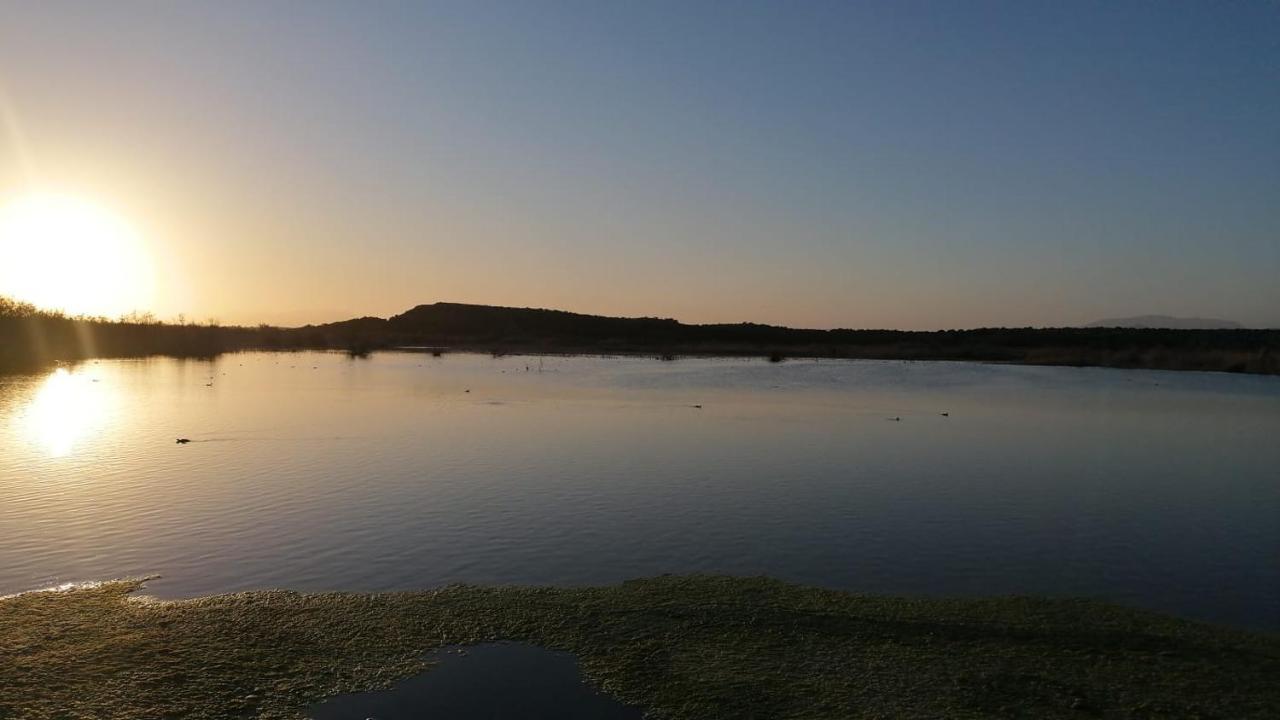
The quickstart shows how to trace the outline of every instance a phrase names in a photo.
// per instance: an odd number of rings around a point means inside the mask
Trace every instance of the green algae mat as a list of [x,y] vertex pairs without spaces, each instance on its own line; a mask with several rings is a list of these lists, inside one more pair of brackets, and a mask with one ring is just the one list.
[[503,640],[521,641],[576,654],[589,681],[652,718],[1129,718],[1280,718],[1280,637],[1245,633],[1092,601],[1029,598],[909,599],[849,594],[754,578],[666,576],[595,588],[453,586],[426,592],[371,594],[305,594],[277,591],[244,593],[181,601],[156,601],[134,596],[141,582],[118,582],[69,590],[32,593],[0,599],[0,718],[302,718],[306,706],[333,694],[382,688],[426,668],[424,653],[437,647]]

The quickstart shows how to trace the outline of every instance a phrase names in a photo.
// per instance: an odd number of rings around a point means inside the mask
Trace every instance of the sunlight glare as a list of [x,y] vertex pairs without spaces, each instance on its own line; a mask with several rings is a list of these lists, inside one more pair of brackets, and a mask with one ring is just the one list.
[[84,375],[70,372],[64,368],[59,368],[49,375],[32,400],[25,415],[25,423],[28,436],[44,448],[51,457],[64,457],[70,454],[77,443],[94,433],[102,424],[107,412],[103,390]]
[[70,314],[115,316],[135,310],[147,310],[151,307],[153,279],[150,259],[137,233],[122,217],[98,205],[75,197],[48,193],[39,193],[17,197],[0,208],[0,294],[31,303],[41,308],[62,310]]

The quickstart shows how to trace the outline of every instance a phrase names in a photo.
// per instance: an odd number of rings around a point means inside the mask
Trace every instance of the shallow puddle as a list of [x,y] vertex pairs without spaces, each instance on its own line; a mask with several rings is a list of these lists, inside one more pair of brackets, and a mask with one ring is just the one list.
[[642,716],[639,709],[626,706],[588,686],[583,680],[576,661],[572,655],[525,644],[499,643],[439,650],[428,657],[438,663],[430,670],[405,680],[388,690],[337,696],[311,707],[308,715],[315,720],[414,720],[430,718],[449,718],[453,720],[571,720],[577,718],[599,720],[639,720]]

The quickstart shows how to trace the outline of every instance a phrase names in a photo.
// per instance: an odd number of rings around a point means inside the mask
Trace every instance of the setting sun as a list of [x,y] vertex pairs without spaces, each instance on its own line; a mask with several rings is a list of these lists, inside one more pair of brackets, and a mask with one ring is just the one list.
[[74,314],[115,316],[135,310],[148,310],[152,299],[152,271],[149,257],[138,234],[124,218],[100,205],[72,196],[53,194],[29,194],[13,199],[0,207],[0,294],[31,303],[43,308],[58,309]]

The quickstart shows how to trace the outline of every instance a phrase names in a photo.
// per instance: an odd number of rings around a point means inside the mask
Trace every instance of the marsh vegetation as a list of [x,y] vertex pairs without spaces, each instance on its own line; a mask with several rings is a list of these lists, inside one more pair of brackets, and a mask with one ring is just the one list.
[[1017,597],[961,600],[861,596],[754,578],[667,576],[602,587],[581,588],[453,586],[433,591],[384,594],[302,594],[280,591],[244,593],[173,602],[131,599],[141,582],[118,582],[63,591],[31,593],[0,600],[0,716],[38,720],[67,717],[122,718],[300,718],[306,705],[334,694],[380,688],[424,669],[424,653],[443,646],[513,639],[575,654],[593,685],[657,718],[1039,717],[1182,717],[1271,718],[1280,713],[1280,641],[1098,602]]

